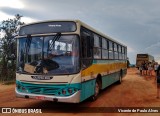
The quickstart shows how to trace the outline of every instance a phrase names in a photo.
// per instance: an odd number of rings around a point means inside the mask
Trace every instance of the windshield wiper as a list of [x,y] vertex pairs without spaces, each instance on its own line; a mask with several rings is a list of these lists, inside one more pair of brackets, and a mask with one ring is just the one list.
[[61,36],[61,33],[60,32],[56,34],[53,38],[50,44],[52,44],[48,47],[52,48],[54,45],[56,41],[58,41]]
[[[44,58],[44,52],[42,52],[42,60],[38,61],[40,62],[35,66],[35,73],[44,73],[44,72],[43,68],[46,67],[47,67],[48,70],[51,70],[52,68],[51,69],[49,68],[50,64],[53,68],[54,66],[54,69],[58,68],[60,66],[58,64],[52,61],[53,62],[45,61]],[[53,38],[50,44],[52,44],[48,47],[52,48],[54,45],[56,41],[58,41],[61,36],[61,33],[57,33]],[[29,36],[30,40],[31,40],[33,39],[31,38],[33,37]],[[43,47],[41,48],[44,48],[44,44]],[[30,42],[32,41],[28,41]]]

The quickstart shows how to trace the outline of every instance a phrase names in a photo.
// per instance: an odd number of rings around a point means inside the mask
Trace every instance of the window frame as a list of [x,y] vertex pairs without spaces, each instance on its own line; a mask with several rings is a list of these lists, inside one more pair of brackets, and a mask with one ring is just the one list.
[[[102,59],[109,59],[109,49],[108,48],[109,48],[108,40],[106,38],[102,37],[102,40],[101,41],[102,41],[102,48],[101,48],[102,49]],[[107,58],[103,58],[103,50],[106,50],[107,51]],[[105,47],[103,47],[104,44],[103,43],[106,42],[106,46]],[[104,39],[104,42],[103,42]],[[106,48],[105,48],[106,47]]]
[[[99,34],[93,33],[94,41],[93,47],[93,58],[96,59],[102,59],[102,40],[101,36],[97,35]],[[94,56],[95,55],[97,54],[94,54],[94,50],[96,50],[96,48],[99,52],[100,50],[100,53],[97,58]],[[99,40],[99,46],[95,46],[95,38],[96,36]]]

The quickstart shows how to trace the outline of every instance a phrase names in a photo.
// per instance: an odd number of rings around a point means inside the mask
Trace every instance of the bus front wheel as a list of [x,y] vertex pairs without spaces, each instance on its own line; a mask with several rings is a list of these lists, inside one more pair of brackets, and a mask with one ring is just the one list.
[[95,101],[98,97],[100,90],[100,81],[98,80],[96,80],[94,91],[94,94],[91,98],[92,101]]

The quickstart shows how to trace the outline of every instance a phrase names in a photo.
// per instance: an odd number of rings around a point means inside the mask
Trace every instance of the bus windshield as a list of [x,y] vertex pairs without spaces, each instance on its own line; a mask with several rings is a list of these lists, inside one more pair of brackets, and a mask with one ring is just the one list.
[[56,35],[52,36],[46,36],[26,37],[22,37],[17,40],[18,42],[18,49],[17,68],[17,72],[21,73],[36,74],[67,74],[76,73],[78,72],[80,68],[79,61],[79,40],[77,35]]

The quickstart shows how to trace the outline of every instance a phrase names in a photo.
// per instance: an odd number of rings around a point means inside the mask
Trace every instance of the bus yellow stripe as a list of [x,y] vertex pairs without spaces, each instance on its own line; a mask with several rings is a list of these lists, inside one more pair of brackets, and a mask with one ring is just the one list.
[[94,64],[89,67],[86,69],[82,71],[82,77],[89,76],[91,75],[91,73],[95,75],[96,74],[106,73],[109,74],[109,73],[117,71],[117,70],[120,71],[121,69],[125,69],[127,66],[127,64],[125,63],[114,63],[110,64]]

